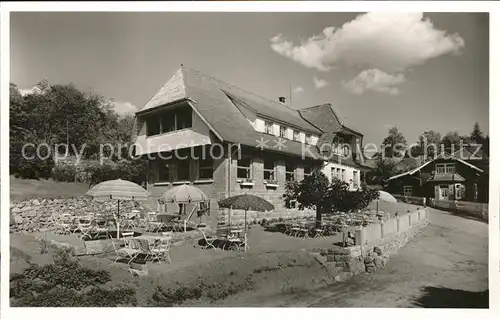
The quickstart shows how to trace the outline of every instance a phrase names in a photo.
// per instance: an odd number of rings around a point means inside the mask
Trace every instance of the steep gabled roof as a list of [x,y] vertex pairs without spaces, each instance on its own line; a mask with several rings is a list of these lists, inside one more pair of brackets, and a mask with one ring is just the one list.
[[364,135],[350,125],[345,124],[345,119],[341,118],[338,113],[330,103],[325,104],[319,105],[301,109],[299,111],[300,115],[306,120],[310,123],[317,127],[324,132],[339,132],[354,133],[362,136]]
[[[403,176],[408,175],[412,175],[419,171],[426,166],[438,159],[442,159],[447,155],[440,155],[435,158],[431,160],[427,161],[427,162],[416,168],[400,174],[390,177],[389,180],[396,179]],[[448,155],[447,157],[452,160],[455,160],[477,171],[482,173],[484,171],[483,170],[463,160],[452,155]]]
[[[302,118],[297,110],[292,109],[278,102],[272,101],[219,80],[191,68],[181,67],[169,81],[158,91],[137,115],[176,101],[187,100],[196,113],[202,118],[222,141],[237,143],[256,147],[261,139],[270,141],[268,150],[302,156],[304,150],[301,142],[286,140],[285,145],[281,150],[276,148],[273,142],[275,137],[255,131],[253,127],[241,111],[239,107],[243,106],[253,110],[259,115],[297,127],[307,132],[319,134],[322,132]],[[304,156],[317,158],[318,154],[316,147],[309,147]],[[233,103],[237,102],[242,105],[237,106]]]

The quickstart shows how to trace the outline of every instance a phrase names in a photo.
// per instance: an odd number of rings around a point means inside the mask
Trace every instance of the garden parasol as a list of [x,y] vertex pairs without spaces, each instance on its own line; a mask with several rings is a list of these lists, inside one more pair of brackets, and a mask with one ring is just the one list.
[[138,184],[128,181],[119,179],[102,182],[98,184],[90,189],[85,195],[90,196],[94,199],[114,199],[118,200],[118,208],[116,220],[117,228],[117,238],[119,238],[119,228],[120,200],[145,200],[150,197],[150,193],[148,192]]
[[229,197],[218,202],[219,207],[225,208],[236,209],[241,209],[245,211],[245,222],[244,226],[245,236],[245,251],[247,246],[246,244],[247,230],[247,211],[250,210],[266,212],[275,209],[274,205],[262,198],[254,195],[244,194]]
[[[209,200],[208,196],[201,191],[201,190],[196,187],[184,184],[173,188],[167,191],[162,195],[162,199],[166,202],[183,204],[194,203],[208,202]],[[186,231],[186,224],[187,220],[184,220],[184,231]],[[183,206],[184,210],[186,209],[186,205]]]

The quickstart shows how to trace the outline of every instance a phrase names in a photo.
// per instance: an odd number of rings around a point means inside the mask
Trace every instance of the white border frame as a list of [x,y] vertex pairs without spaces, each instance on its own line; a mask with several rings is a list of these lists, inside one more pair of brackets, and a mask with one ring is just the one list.
[[[500,190],[499,185],[500,165],[500,132],[494,120],[500,118],[499,110],[500,100],[498,88],[500,84],[498,72],[500,64],[498,58],[500,54],[499,40],[500,28],[500,4],[495,2],[475,1],[454,2],[450,1],[403,2],[381,1],[315,2],[311,1],[297,2],[274,1],[270,2],[227,2],[56,2],[34,2],[2,3],[1,22],[1,60],[2,64],[1,81],[1,164],[1,199],[2,211],[1,218],[2,236],[1,245],[3,253],[2,264],[2,291],[1,310],[4,318],[27,316],[40,318],[57,315],[61,317],[86,318],[102,315],[113,316],[143,316],[147,314],[152,317],[189,315],[194,316],[214,315],[218,312],[224,311],[224,316],[231,315],[240,317],[273,316],[281,315],[290,318],[324,315],[326,311],[334,311],[333,315],[337,317],[382,315],[395,318],[414,318],[428,315],[451,314],[458,317],[481,316],[497,318],[500,300],[499,287],[500,270],[499,257],[500,250],[499,241],[499,208]],[[206,309],[198,308],[182,309],[178,308],[170,309],[153,308],[147,309],[129,309],[125,308],[109,309],[80,308],[76,311],[70,308],[50,309],[10,308],[8,304],[9,276],[9,213],[9,200],[8,147],[8,88],[10,71],[9,42],[9,11],[174,11],[224,11],[237,12],[241,11],[252,12],[268,11],[283,12],[315,12],[319,11],[340,12],[390,11],[459,12],[490,12],[490,127],[491,145],[489,223],[489,274],[490,310],[436,310],[422,309],[410,311],[406,309],[365,309],[358,308],[327,310],[323,309],[298,310],[291,308],[256,308],[243,311],[233,308],[220,308]]]

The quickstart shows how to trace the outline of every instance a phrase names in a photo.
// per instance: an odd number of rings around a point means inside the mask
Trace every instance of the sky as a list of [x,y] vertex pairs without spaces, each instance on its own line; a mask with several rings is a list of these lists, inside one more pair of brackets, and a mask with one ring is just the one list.
[[345,122],[364,133],[364,143],[381,143],[391,127],[396,125],[410,143],[415,142],[419,134],[426,130],[434,130],[444,134],[452,130],[467,135],[477,120],[483,132],[488,133],[489,67],[489,14],[473,13],[307,13],[75,13],[19,12],[11,14],[10,56],[11,60],[11,81],[27,93],[43,78],[52,84],[73,84],[80,89],[93,91],[115,102],[115,109],[123,114],[141,109],[182,64],[267,98],[277,100],[279,96],[286,96],[295,109],[331,102]]

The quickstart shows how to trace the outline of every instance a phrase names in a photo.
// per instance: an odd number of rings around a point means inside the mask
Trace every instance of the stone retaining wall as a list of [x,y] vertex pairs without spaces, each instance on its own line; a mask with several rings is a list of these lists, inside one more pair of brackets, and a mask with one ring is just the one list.
[[[67,213],[74,215],[84,215],[88,213],[117,213],[117,201],[99,201],[84,197],[79,197],[75,198],[35,199],[24,201],[11,203],[10,212],[10,232],[35,232],[43,229],[54,213],[62,214]],[[145,213],[146,209],[138,202],[132,201],[120,201],[120,212],[129,212],[133,210],[138,210]]]
[[[413,216],[420,216],[421,218],[415,219],[406,227],[400,228],[394,232],[385,234],[378,238],[367,240],[354,246],[348,247],[339,247],[324,249],[315,249],[313,253],[317,260],[325,266],[337,281],[342,281],[347,279],[352,276],[365,272],[371,273],[386,265],[388,258],[392,255],[396,253],[423,229],[429,222],[426,210],[424,209],[400,217],[400,221],[403,220],[408,221]],[[370,225],[375,229],[383,226],[377,225]],[[356,233],[357,237],[362,231],[360,228]]]

